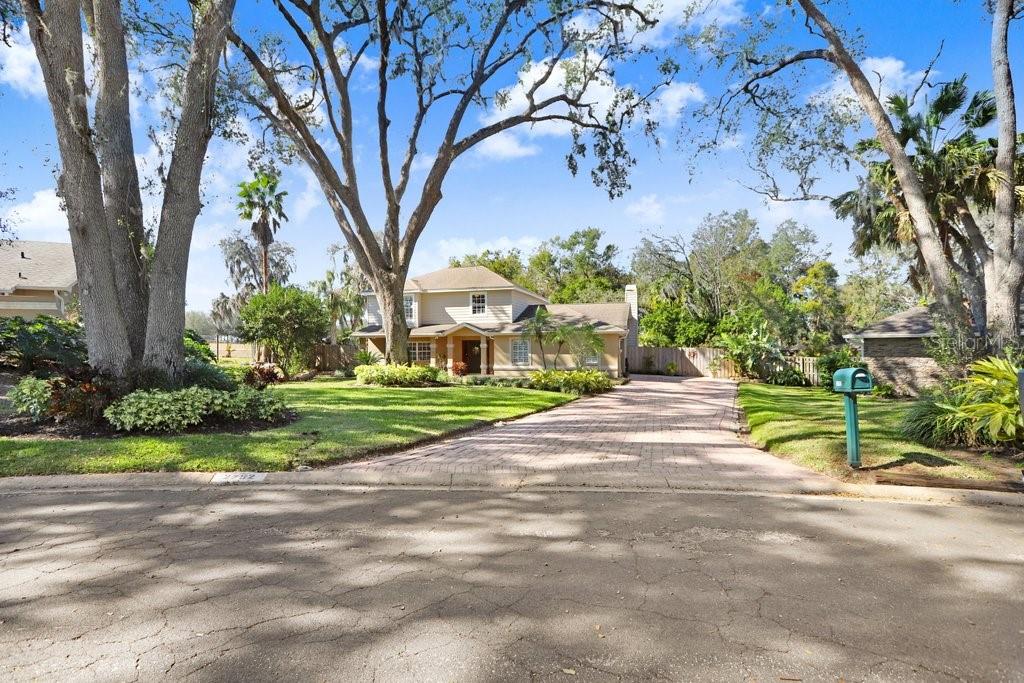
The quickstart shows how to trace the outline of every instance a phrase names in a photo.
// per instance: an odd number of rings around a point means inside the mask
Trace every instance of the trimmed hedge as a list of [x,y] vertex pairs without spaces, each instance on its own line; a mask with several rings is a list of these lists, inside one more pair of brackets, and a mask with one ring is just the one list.
[[609,391],[612,387],[612,382],[608,375],[598,370],[586,369],[582,370],[544,370],[532,372],[530,378],[532,388],[547,391],[556,391],[575,395],[594,394]]
[[175,391],[143,390],[133,392],[111,404],[104,412],[104,416],[113,427],[120,431],[171,432],[181,431],[211,421],[228,421],[241,422],[253,420],[268,421],[279,419],[286,411],[286,405],[271,393],[244,387],[232,392],[196,387],[191,387]]
[[362,384],[369,384],[388,387],[416,387],[433,385],[442,381],[443,370],[429,366],[388,364],[358,365],[354,370],[357,380]]

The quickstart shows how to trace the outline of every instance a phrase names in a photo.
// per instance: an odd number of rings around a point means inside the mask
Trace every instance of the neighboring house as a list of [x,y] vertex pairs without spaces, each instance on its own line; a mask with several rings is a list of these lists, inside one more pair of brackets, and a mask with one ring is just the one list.
[[[409,357],[412,362],[451,369],[456,361],[467,363],[469,373],[515,375],[542,368],[541,349],[536,339],[523,337],[524,322],[532,318],[540,306],[550,311],[553,324],[592,325],[604,341],[603,351],[588,359],[586,365],[616,376],[625,374],[626,344],[636,344],[636,286],[627,286],[623,303],[580,304],[565,305],[549,304],[543,297],[519,286],[485,267],[473,266],[445,269],[408,279],[405,288],[405,316],[410,329]],[[368,348],[382,354],[385,348],[380,309],[374,294],[367,291],[365,315],[368,325],[352,335],[365,340]],[[557,359],[559,368],[573,367],[575,363],[566,348]],[[548,367],[554,367],[554,346],[545,343],[544,349]]]
[[64,317],[67,306],[77,291],[77,278],[71,245],[67,243],[28,241],[0,242],[0,317],[15,317],[32,318],[41,314]]
[[857,343],[875,381],[892,385],[898,393],[906,395],[917,395],[924,389],[937,383],[942,378],[942,370],[929,354],[924,341],[936,334],[931,315],[927,307],[919,306],[896,314],[872,324],[857,332],[847,336],[850,341]]

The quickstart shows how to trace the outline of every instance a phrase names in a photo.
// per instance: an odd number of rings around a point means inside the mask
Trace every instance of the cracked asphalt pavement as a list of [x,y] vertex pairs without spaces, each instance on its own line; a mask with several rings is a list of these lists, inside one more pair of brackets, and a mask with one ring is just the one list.
[[1020,508],[931,505],[806,496],[595,491],[534,491],[236,486],[216,488],[13,492],[0,496],[0,680],[193,680],[472,681],[517,680],[1024,680],[1024,529]]

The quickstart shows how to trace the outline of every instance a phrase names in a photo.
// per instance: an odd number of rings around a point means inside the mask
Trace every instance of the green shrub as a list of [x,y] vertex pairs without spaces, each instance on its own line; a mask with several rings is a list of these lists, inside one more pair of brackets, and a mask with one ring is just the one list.
[[789,365],[784,360],[782,364],[776,364],[763,370],[762,378],[766,383],[781,386],[807,386],[810,384],[807,378],[802,371]]
[[263,389],[268,385],[281,381],[284,377],[284,372],[276,365],[272,363],[255,363],[247,366],[243,379],[243,384],[259,389]]
[[355,368],[355,375],[360,383],[394,387],[407,387],[424,386],[436,384],[441,380],[442,373],[439,368],[417,365],[377,364],[375,365],[360,365]]
[[186,359],[193,359],[204,362],[211,363],[216,360],[216,356],[209,344],[199,333],[192,329],[186,329],[183,338]]
[[844,368],[857,367],[866,369],[866,365],[860,358],[856,350],[849,346],[841,346],[819,357],[817,363],[820,385],[829,391],[833,390],[832,377],[835,371]]
[[904,415],[899,426],[899,432],[908,439],[931,446],[971,446],[978,445],[978,440],[963,421],[957,418],[955,408],[966,399],[964,393],[948,386],[927,391],[913,403]]
[[969,373],[966,379],[957,384],[958,391],[962,392],[964,400],[957,405],[947,407],[967,428],[978,439],[996,443],[1024,442],[1024,427],[1018,393],[1017,368],[1010,359],[1002,357],[990,357],[971,363],[968,368]]
[[0,318],[0,363],[16,367],[23,372],[41,369],[71,370],[85,367],[87,360],[87,354],[84,330],[81,325],[63,319],[41,315],[31,320],[25,320],[19,317]]
[[238,381],[219,366],[191,357],[186,357],[182,381],[184,386],[195,386],[226,391],[234,391],[238,386]]
[[247,341],[256,342],[269,350],[287,376],[308,368],[312,365],[314,346],[322,341],[329,327],[330,319],[322,301],[315,295],[297,288],[274,285],[268,292],[253,295],[241,309],[241,337]]
[[384,360],[381,355],[368,349],[360,349],[354,356],[355,365],[371,365],[380,364]]
[[886,399],[892,399],[897,397],[897,393],[895,388],[893,385],[885,383],[876,383],[871,392],[873,396]]
[[40,421],[49,414],[52,395],[52,387],[48,381],[32,377],[25,377],[14,387],[9,391],[8,396],[17,413],[30,416],[34,421]]
[[532,383],[529,377],[525,376],[514,376],[472,375],[474,376],[459,377],[455,376],[451,378],[451,381],[474,386],[494,386],[514,388],[532,388]]
[[529,377],[532,388],[548,391],[556,391],[576,395],[600,393],[611,389],[612,383],[609,377],[603,372],[591,369],[585,370],[542,370],[532,372]]
[[136,391],[116,401],[105,410],[104,415],[114,428],[120,431],[177,432],[214,420],[242,422],[252,420],[270,421],[280,418],[287,408],[279,399],[268,392],[261,392],[250,387],[243,387],[233,393],[198,387],[189,387],[175,391],[149,390]]
[[668,362],[665,367],[665,374],[672,376],[676,375],[678,368],[676,362]]

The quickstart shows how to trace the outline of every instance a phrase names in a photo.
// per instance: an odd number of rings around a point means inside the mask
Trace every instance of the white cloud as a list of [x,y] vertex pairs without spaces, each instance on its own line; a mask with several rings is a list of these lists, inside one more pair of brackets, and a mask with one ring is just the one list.
[[8,86],[16,92],[25,97],[45,97],[46,92],[40,67],[33,48],[26,24],[22,24],[20,28],[13,34],[10,46],[0,46],[0,84]]
[[303,189],[294,201],[288,214],[291,220],[297,223],[304,223],[315,208],[325,204],[323,191],[315,175],[307,166],[303,165],[297,174],[305,183]]
[[673,124],[678,121],[683,109],[691,102],[704,102],[705,94],[702,88],[697,83],[681,82],[673,82],[661,90],[659,97],[654,104],[652,114],[655,119],[662,123]]
[[35,192],[29,201],[14,205],[5,212],[4,217],[13,227],[19,239],[49,241],[69,241],[67,217],[61,202],[53,188]]
[[[918,86],[925,74],[923,70],[909,71],[904,61],[894,57],[868,57],[861,61],[860,66],[884,105],[891,95],[910,91]],[[841,103],[845,101],[856,104],[856,97],[845,74],[840,74],[835,77],[830,85],[815,95]]]
[[474,151],[479,156],[494,160],[508,160],[536,155],[541,151],[537,145],[522,142],[517,136],[509,131],[504,131],[486,139],[475,147]]
[[641,42],[656,46],[664,46],[670,42],[679,28],[686,27],[701,29],[711,25],[726,26],[735,24],[742,20],[745,15],[743,0],[702,0],[698,2],[691,0],[656,0],[648,6],[648,12],[659,21],[656,26],[647,30],[640,36]]
[[652,193],[641,196],[638,200],[632,202],[625,207],[625,213],[634,218],[645,223],[652,224],[660,224],[664,222],[665,216],[665,206],[659,199],[657,195]]
[[429,153],[419,153],[414,157],[410,167],[411,172],[413,173],[430,169],[436,159],[436,154]]

